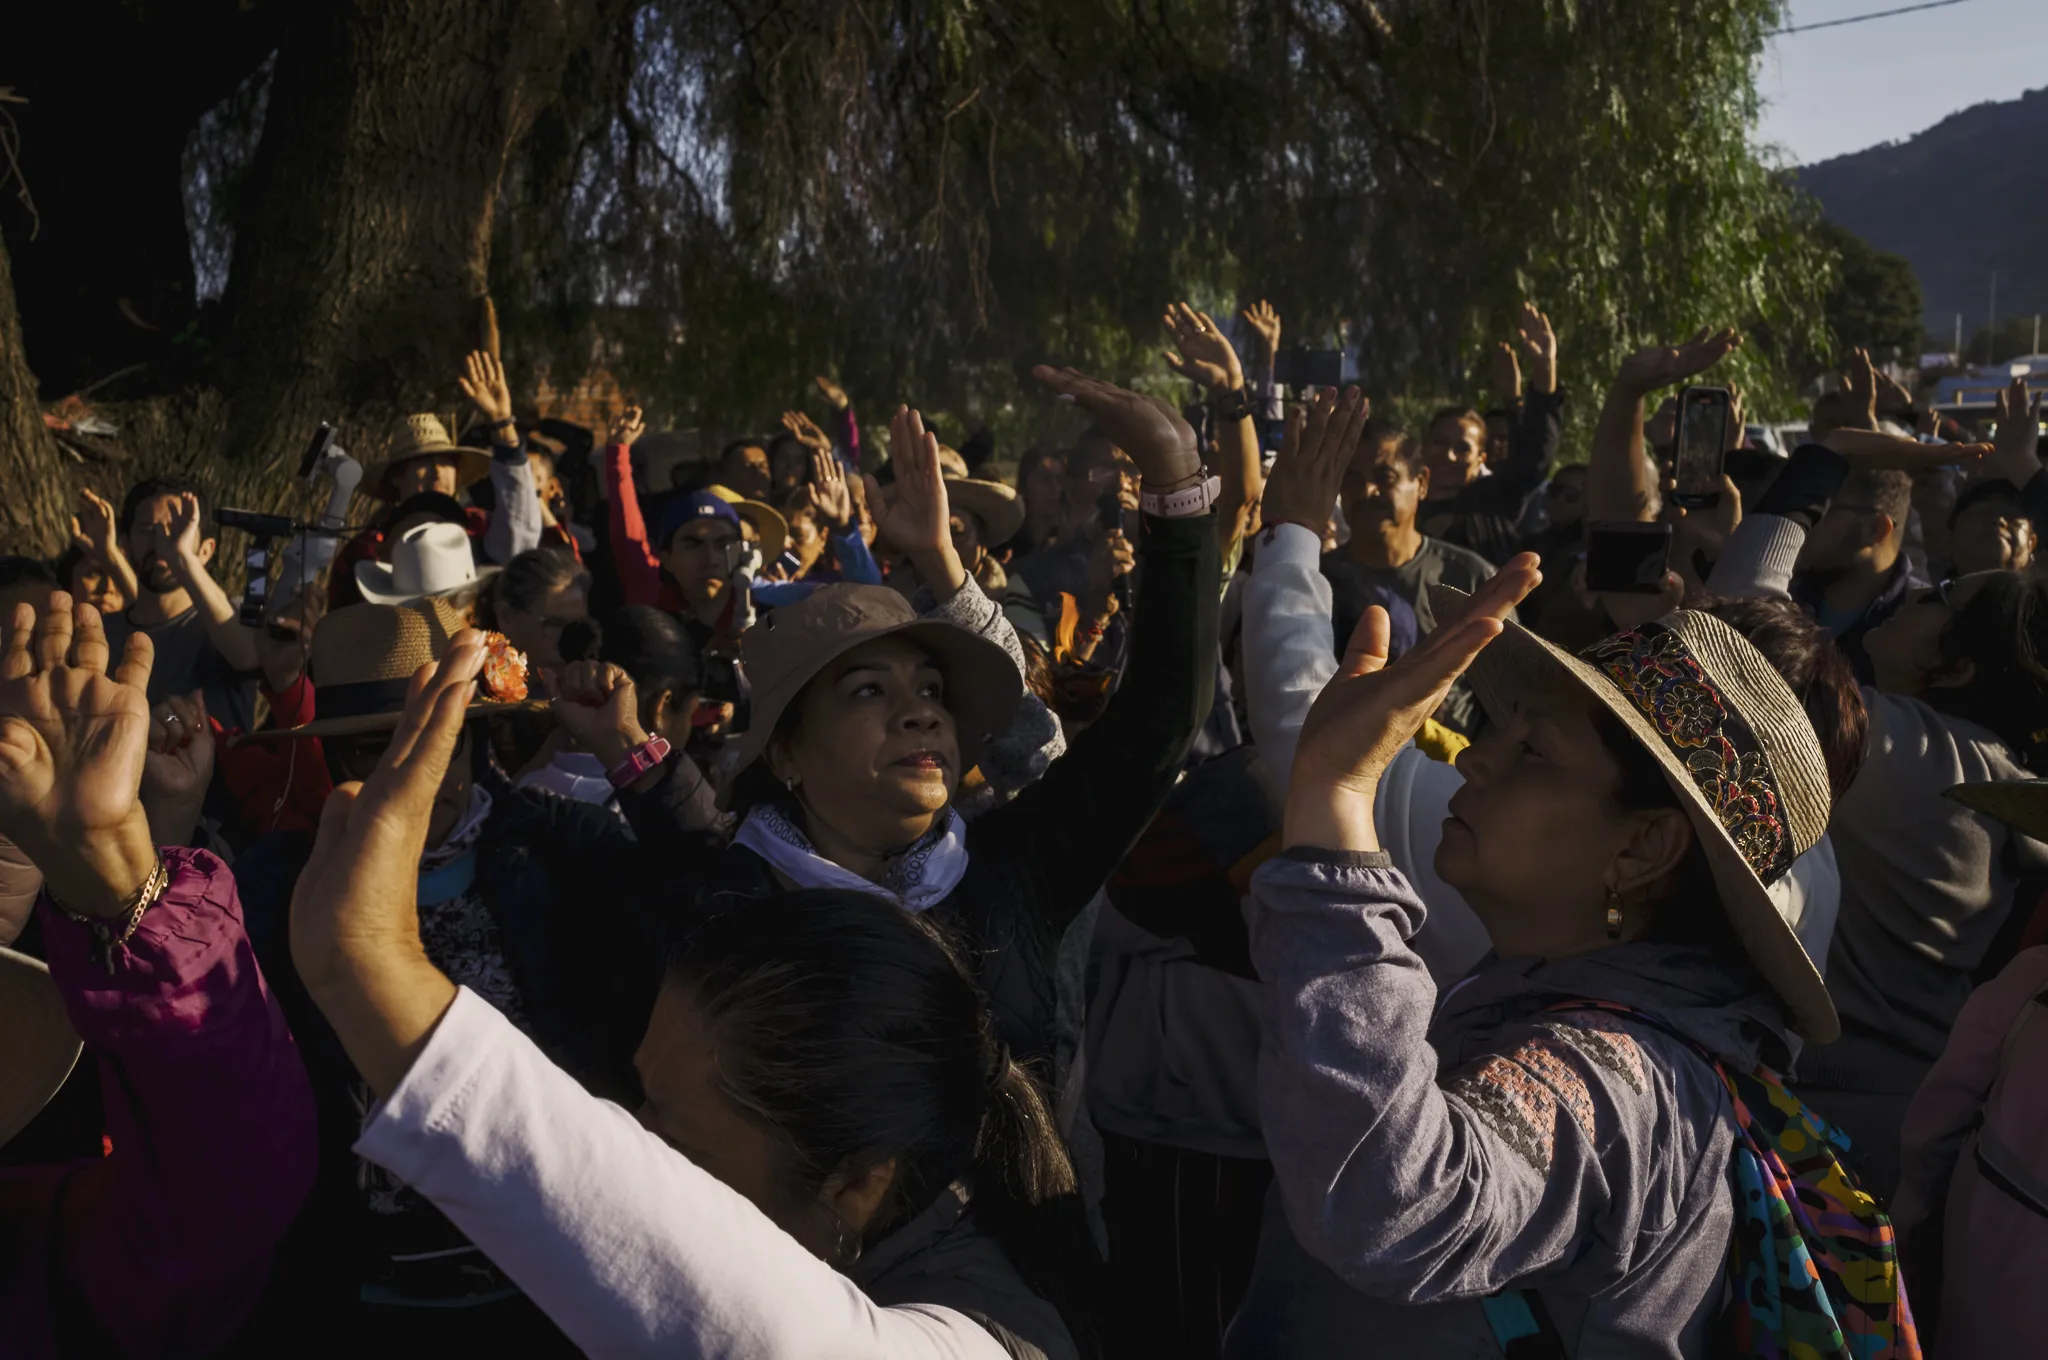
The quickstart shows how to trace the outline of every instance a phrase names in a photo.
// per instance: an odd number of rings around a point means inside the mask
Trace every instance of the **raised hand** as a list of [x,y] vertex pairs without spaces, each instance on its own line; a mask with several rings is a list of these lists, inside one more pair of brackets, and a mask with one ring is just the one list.
[[1373,799],[1381,772],[1430,715],[1483,648],[1502,631],[1504,617],[1542,580],[1534,554],[1519,554],[1476,591],[1460,615],[1440,620],[1436,629],[1399,659],[1389,663],[1390,627],[1385,610],[1370,606],[1355,630],[1337,674],[1318,697],[1304,722],[1285,812],[1284,843],[1338,850],[1378,850],[1372,819]]
[[1503,406],[1510,406],[1519,401],[1522,387],[1522,376],[1514,347],[1504,341],[1493,345],[1490,355],[1490,389]]
[[456,636],[438,666],[422,667],[411,682],[405,709],[385,755],[368,781],[341,785],[328,800],[312,854],[294,889],[289,920],[290,949],[299,975],[372,1089],[384,1095],[394,1088],[455,996],[455,986],[428,961],[418,933],[417,881],[433,803],[460,735],[484,651],[481,634],[467,629]]
[[1090,377],[1072,369],[1040,365],[1031,370],[1033,377],[1056,393],[1060,399],[1080,406],[1091,415],[1109,438],[1138,464],[1145,485],[1160,492],[1180,489],[1198,480],[1202,466],[1193,429],[1174,407],[1156,398],[1142,395]]
[[1239,359],[1229,341],[1206,313],[1196,311],[1183,302],[1170,305],[1162,320],[1178,347],[1179,353],[1167,352],[1164,358],[1174,371],[1211,391],[1231,391],[1243,386],[1243,376]]
[[1985,444],[1923,444],[1915,438],[1892,435],[1878,431],[1844,427],[1831,432],[1820,442],[1842,456],[1852,468],[1873,469],[1892,469],[1914,472],[1949,466],[1961,466],[1974,473],[1993,452],[1993,446]]
[[161,844],[186,844],[196,824],[214,771],[216,750],[202,691],[196,690],[184,697],[171,696],[153,712],[139,793],[154,840]]
[[2002,478],[2017,487],[2024,487],[2041,469],[2038,447],[2039,402],[2031,398],[2024,378],[2014,377],[2007,388],[1997,395],[1995,415],[1997,428],[1991,455],[1983,463],[1979,475],[1984,478]]
[[824,375],[817,375],[813,380],[816,389],[835,410],[844,412],[850,405],[850,399],[842,387]]
[[889,429],[890,462],[896,473],[892,495],[885,497],[873,476],[866,478],[869,506],[884,506],[878,518],[879,533],[897,549],[909,555],[952,553],[949,500],[940,467],[937,437],[925,429],[919,412],[900,405]]
[[54,895],[70,910],[91,915],[112,914],[150,876],[156,860],[138,795],[151,726],[146,691],[154,652],[146,633],[131,633],[118,668],[108,676],[109,649],[99,613],[56,590],[42,614],[22,602],[0,630],[0,835],[17,843],[43,873]]
[[805,413],[791,409],[783,412],[780,419],[781,426],[808,449],[830,451],[831,440]]
[[1289,414],[1282,446],[1266,481],[1261,504],[1262,517],[1268,526],[1291,522],[1309,530],[1320,540],[1325,534],[1347,470],[1357,454],[1371,405],[1354,386],[1340,396],[1328,388],[1318,392],[1305,412],[1297,406]]
[[119,551],[114,506],[89,488],[80,488],[78,510],[71,520],[74,543],[85,553],[103,563],[109,563]]
[[610,424],[607,439],[610,444],[630,447],[645,431],[641,407],[628,405]]
[[477,350],[467,356],[464,373],[458,380],[462,393],[475,405],[493,428],[508,426],[514,421],[512,398],[501,363],[487,351]]
[[619,765],[632,750],[649,739],[639,720],[637,691],[630,676],[614,664],[579,660],[562,668],[557,683],[558,695],[550,703],[556,721],[582,749],[598,757],[607,768]]
[[1254,336],[1258,350],[1257,362],[1269,375],[1280,345],[1281,331],[1281,318],[1269,302],[1262,299],[1242,309],[1240,315]]
[[1531,302],[1524,302],[1517,324],[1516,344],[1520,348],[1522,364],[1526,368],[1529,390],[1546,394],[1556,391],[1557,381],[1557,341],[1549,318]]
[[820,521],[834,531],[844,531],[851,523],[855,514],[853,499],[843,465],[827,444],[824,448],[813,447],[811,454],[811,476],[808,487],[810,505]]
[[1877,431],[1877,377],[1875,367],[1866,349],[1859,347],[1852,350],[1847,372],[1844,376],[1844,387],[1849,396],[1852,409],[1847,428]]
[[171,513],[171,523],[168,530],[157,530],[162,547],[171,561],[189,568],[196,568],[204,565],[199,561],[203,542],[201,532],[201,510],[197,496],[188,492],[183,494]]
[[1874,370],[1876,408],[1878,415],[1895,419],[1905,417],[1914,410],[1913,396],[1903,385],[1881,370]]
[[1617,376],[1617,385],[1639,397],[1693,377],[1710,369],[1742,344],[1742,338],[1733,328],[1703,328],[1690,339],[1677,345],[1658,345],[1640,349],[1623,361]]
[[1739,386],[1731,384],[1729,388],[1730,396],[1730,405],[1725,435],[1725,451],[1733,451],[1744,447],[1747,441],[1743,393]]

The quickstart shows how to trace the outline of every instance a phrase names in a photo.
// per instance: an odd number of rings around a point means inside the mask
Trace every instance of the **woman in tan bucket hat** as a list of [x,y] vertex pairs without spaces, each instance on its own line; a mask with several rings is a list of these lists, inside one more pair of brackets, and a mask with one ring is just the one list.
[[[1784,1148],[1836,1146],[1826,1127],[1764,1075],[1785,1070],[1799,1042],[1828,1043],[1840,1029],[1826,989],[1768,888],[1828,824],[1830,773],[1812,725],[1778,671],[1731,626],[1685,609],[1570,654],[1504,618],[1541,577],[1526,553],[1468,598],[1444,591],[1436,632],[1389,665],[1385,612],[1372,608],[1304,725],[1289,788],[1282,854],[1257,872],[1248,909],[1253,962],[1267,990],[1259,1079],[1261,1124],[1276,1173],[1251,1284],[1226,1346],[1227,1356],[1490,1355],[1526,1334],[1529,1354],[1706,1355],[1730,1291],[1731,1247],[1765,1238],[1731,1169],[1752,1144],[1758,1089],[1785,1124]],[[1423,903],[1381,850],[1373,804],[1380,774],[1462,673],[1493,723],[1456,761],[1465,784],[1452,801],[1435,867],[1484,922],[1496,952],[1441,996],[1409,943],[1424,919]],[[1859,1355],[1917,1356],[1895,1267],[1872,1257],[1841,1273],[1813,1247],[1829,1301],[1843,1318],[1881,1314],[1885,1336]],[[1888,1225],[1838,1166],[1830,1189],[1889,1251]],[[1764,1285],[1745,1273],[1732,1282],[1762,1317]],[[1746,1259],[1779,1261],[1775,1239]],[[1834,1291],[1849,1279],[1861,1314]]]
[[[713,901],[748,902],[790,887],[837,887],[878,894],[964,930],[1005,1040],[1022,1054],[1050,1051],[1053,1010],[1052,949],[1171,791],[1197,726],[1210,706],[1217,617],[1217,544],[1193,431],[1164,404],[1075,374],[1044,369],[1039,379],[1084,407],[1131,451],[1155,495],[1184,494],[1147,519],[1142,549],[1149,587],[1137,606],[1132,664],[1107,714],[1014,801],[969,823],[954,807],[964,777],[1009,723],[1022,689],[1018,666],[1002,647],[953,623],[918,617],[900,593],[885,586],[830,585],[768,616],[744,636],[744,662],[753,690],[750,726],[729,748],[730,802],[744,820],[715,871]],[[961,589],[967,578],[954,546],[935,442],[914,412],[902,411],[894,439],[900,479],[884,532],[920,559],[919,572]]]

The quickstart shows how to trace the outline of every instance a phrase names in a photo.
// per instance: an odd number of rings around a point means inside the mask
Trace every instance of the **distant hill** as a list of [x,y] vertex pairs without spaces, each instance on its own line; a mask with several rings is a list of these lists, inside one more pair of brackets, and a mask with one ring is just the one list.
[[2048,125],[2048,87],[2007,102],[1981,104],[1954,114],[1907,141],[1881,145],[1800,168],[1796,178],[1823,205],[1826,215],[1876,247],[1902,255],[1913,265],[1922,288],[1926,328],[1937,338],[1952,336],[1956,312],[1962,312],[1965,338],[1986,323],[1991,271],[1998,271],[1997,310],[2000,319],[2048,311]]

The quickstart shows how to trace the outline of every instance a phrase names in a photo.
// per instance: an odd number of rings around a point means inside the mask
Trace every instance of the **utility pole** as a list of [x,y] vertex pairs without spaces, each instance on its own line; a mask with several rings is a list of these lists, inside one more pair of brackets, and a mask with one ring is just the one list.
[[1964,351],[1963,342],[1963,314],[1959,311],[1955,314],[1953,351],[1959,365],[1965,364],[1967,357]]
[[2041,314],[2037,312],[2034,316],[2033,323],[2033,342],[2030,354],[2041,354]]

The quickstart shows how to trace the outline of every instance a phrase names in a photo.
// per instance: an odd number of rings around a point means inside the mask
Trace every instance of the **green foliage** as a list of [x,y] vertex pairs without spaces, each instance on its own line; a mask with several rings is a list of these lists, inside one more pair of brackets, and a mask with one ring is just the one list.
[[1839,256],[1839,271],[1826,300],[1826,318],[1841,347],[1865,347],[1881,362],[1914,362],[1922,339],[1920,286],[1910,263],[1902,256],[1875,249],[1846,228],[1824,220],[1816,227],[1822,242]]
[[1790,415],[1806,357],[1832,351],[1822,317],[1833,261],[1803,201],[1753,149],[1754,64],[1778,0],[1049,0],[646,0],[600,50],[583,54],[507,174],[491,269],[511,351],[564,372],[601,357],[669,423],[728,431],[763,424],[820,370],[838,373],[872,418],[897,399],[993,424],[1005,447],[1053,433],[1054,410],[1028,390],[1027,366],[1044,359],[1165,385],[1158,315],[1177,296],[1221,310],[1263,295],[1282,310],[1289,343],[1357,342],[1372,392],[1478,396],[1484,351],[1527,296],[1556,321],[1576,419],[1587,422],[1617,361],[1633,347],[1718,323],[1741,326],[1752,340],[1722,371],[1764,416]]

